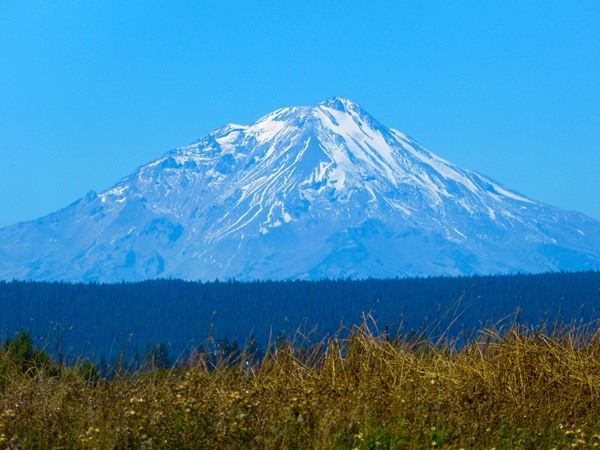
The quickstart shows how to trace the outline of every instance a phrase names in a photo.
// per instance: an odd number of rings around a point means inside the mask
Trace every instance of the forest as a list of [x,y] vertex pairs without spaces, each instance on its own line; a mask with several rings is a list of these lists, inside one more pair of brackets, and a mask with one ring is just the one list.
[[597,318],[600,304],[600,271],[572,273],[518,274],[514,275],[393,279],[294,281],[229,281],[194,282],[171,279],[111,284],[17,281],[0,281],[0,336],[3,340],[12,338],[19,332],[28,332],[37,346],[66,361],[84,357],[96,362],[115,362],[119,357],[136,358],[158,348],[169,361],[174,362],[200,347],[204,350],[244,348],[251,344],[263,349],[282,338],[316,342],[347,331],[367,318],[372,319],[374,335],[418,333],[434,340],[438,337],[461,339],[489,326],[501,330],[503,326],[518,323],[532,329],[566,324],[589,323]]

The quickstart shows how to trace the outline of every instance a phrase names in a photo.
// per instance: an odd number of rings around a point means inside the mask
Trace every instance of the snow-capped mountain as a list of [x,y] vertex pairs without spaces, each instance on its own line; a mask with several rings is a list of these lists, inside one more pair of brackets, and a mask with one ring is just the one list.
[[249,125],[226,125],[187,147],[179,148],[142,167],[103,193],[91,193],[65,208],[39,219],[0,229],[0,279],[121,281],[166,277],[207,280],[218,278],[255,279],[316,279],[326,277],[387,277],[421,275],[528,272],[600,269],[600,223],[577,212],[569,212],[536,202],[482,175],[458,167],[437,156],[400,132],[383,126],[360,107],[345,98],[333,98],[313,106],[282,108]]

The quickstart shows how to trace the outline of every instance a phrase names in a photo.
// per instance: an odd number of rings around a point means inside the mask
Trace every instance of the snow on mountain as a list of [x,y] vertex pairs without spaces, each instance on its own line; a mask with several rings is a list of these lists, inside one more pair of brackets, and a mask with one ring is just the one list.
[[333,98],[313,106],[282,108],[249,125],[228,124],[189,146],[174,150],[140,168],[103,193],[91,193],[65,208],[39,219],[0,229],[0,279],[121,281],[165,277],[208,280],[217,278],[270,279],[341,277],[388,277],[421,275],[529,272],[600,269],[600,223],[576,212],[569,212],[536,202],[482,175],[458,167],[432,153],[401,132],[385,127],[349,99]]

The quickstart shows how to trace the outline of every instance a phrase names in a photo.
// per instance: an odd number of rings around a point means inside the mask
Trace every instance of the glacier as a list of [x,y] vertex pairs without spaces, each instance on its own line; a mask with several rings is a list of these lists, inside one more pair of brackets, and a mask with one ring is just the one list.
[[350,99],[335,97],[311,106],[279,109],[248,125],[227,124],[188,146],[169,151],[160,158],[142,166],[103,193],[92,192],[64,208],[41,218],[0,228],[0,279],[118,282],[162,278],[179,278],[192,280],[236,279],[240,280],[273,279],[378,278],[416,276],[527,273],[600,269],[600,223],[578,212],[566,211],[533,200],[489,178],[446,161],[398,130],[385,127]]

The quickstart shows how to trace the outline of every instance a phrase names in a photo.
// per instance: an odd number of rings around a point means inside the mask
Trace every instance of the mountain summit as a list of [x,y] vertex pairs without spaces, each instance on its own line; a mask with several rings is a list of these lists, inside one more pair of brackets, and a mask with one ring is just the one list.
[[188,146],[168,152],[159,159],[140,168],[100,195],[93,192],[65,208],[39,219],[0,229],[0,278],[45,280],[102,281],[138,280],[161,277],[207,280],[218,278],[257,279],[295,279],[389,277],[422,275],[529,272],[600,269],[600,223],[579,213],[564,211],[532,200],[480,174],[460,168],[439,157],[399,131],[384,126],[351,100],[336,97],[309,107],[280,108],[250,125],[228,124]]

